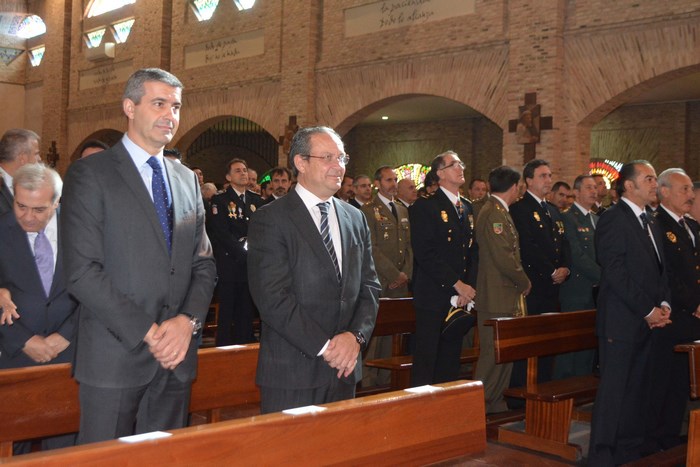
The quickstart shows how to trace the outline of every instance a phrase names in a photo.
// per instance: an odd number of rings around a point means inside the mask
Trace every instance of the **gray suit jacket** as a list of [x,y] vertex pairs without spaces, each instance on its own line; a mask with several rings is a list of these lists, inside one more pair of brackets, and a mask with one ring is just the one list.
[[2,177],[0,177],[0,215],[13,210],[13,206],[14,200],[13,196]]
[[[204,229],[204,211],[196,176],[185,166],[164,160],[173,200],[173,226],[172,251],[169,255],[153,203],[138,171],[121,142],[104,152],[74,162],[67,171],[62,200],[61,224],[63,231],[62,242],[69,291],[80,301],[75,375],[77,380],[94,386],[117,388],[144,385],[151,381],[159,365],[142,340],[153,323],[160,323],[181,313],[193,314],[204,322],[215,283],[215,266],[209,241]],[[195,378],[197,343],[193,338],[186,359],[173,371],[182,382]]]
[[[342,241],[342,284],[338,283],[333,263],[312,218],[296,191],[292,189],[287,195],[260,209],[252,216],[248,232],[249,253],[248,260],[249,284],[252,296],[260,312],[262,323],[261,345],[256,381],[261,386],[295,389],[315,388],[330,383],[337,373],[318,354],[328,339],[343,331],[361,331],[367,340],[371,336],[376,318],[380,287],[372,260],[370,233],[363,215],[359,210],[335,198],[331,198],[337,213]],[[361,363],[346,381],[353,384],[361,380]]]

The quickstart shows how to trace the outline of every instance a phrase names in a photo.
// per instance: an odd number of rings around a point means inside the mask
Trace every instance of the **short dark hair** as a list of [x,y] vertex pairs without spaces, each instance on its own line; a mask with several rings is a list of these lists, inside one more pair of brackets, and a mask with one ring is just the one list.
[[577,176],[574,182],[573,187],[575,190],[580,190],[582,184],[585,179],[593,179],[593,175],[587,174],[583,174],[578,176]]
[[298,175],[298,171],[295,165],[294,160],[295,156],[299,155],[303,158],[308,159],[311,149],[311,137],[316,134],[326,133],[341,139],[337,132],[330,127],[322,126],[318,126],[314,127],[308,127],[299,129],[294,135],[290,144],[289,161],[291,172],[295,177]]
[[236,163],[240,163],[244,165],[247,169],[248,167],[247,162],[244,160],[240,158],[234,158],[227,163],[226,167],[226,171],[227,175],[230,170],[232,165]]
[[174,158],[181,161],[182,157],[181,152],[176,148],[165,148],[167,149],[163,149],[163,156],[166,157]]
[[424,187],[430,187],[439,183],[439,179],[435,171],[431,170],[426,174],[424,181]]
[[289,168],[281,166],[277,166],[271,170],[269,174],[270,176],[270,181],[276,175],[283,175],[281,174],[287,175],[287,176],[291,182],[292,178],[292,172]]
[[270,180],[267,180],[260,184],[261,191],[265,190],[270,183]]
[[478,178],[473,178],[470,182],[468,188],[471,189],[472,189],[475,183],[478,182],[486,183],[486,181],[482,179]]
[[109,149],[109,145],[108,145],[102,141],[97,139],[90,139],[85,142],[81,147],[79,153],[82,154],[86,149],[91,148],[99,148],[103,150]]
[[551,191],[554,192],[558,191],[560,189],[559,188],[563,187],[567,190],[571,190],[571,188],[569,184],[563,181],[557,181],[552,187]]
[[374,180],[377,181],[381,180],[382,174],[383,171],[388,169],[392,171],[393,173],[393,168],[387,165],[385,165],[380,167],[375,171],[374,176]]
[[649,162],[645,160],[634,160],[623,165],[619,172],[619,176],[618,181],[616,188],[617,193],[621,198],[625,190],[625,182],[629,180],[633,180],[638,175],[637,166],[642,165],[647,165],[652,166]]
[[360,174],[353,179],[353,186],[358,186],[360,182],[360,180],[364,179],[368,179],[369,181],[370,177],[369,176],[364,174]]
[[145,93],[144,83],[150,81],[160,82],[175,88],[184,89],[182,82],[172,74],[164,70],[157,68],[144,68],[136,71],[130,76],[126,84],[122,99],[129,99],[136,104],[140,104],[141,99]]
[[542,166],[549,166],[550,164],[546,160],[540,159],[534,159],[525,164],[523,171],[523,177],[527,184],[527,179],[530,178],[530,179],[534,178],[534,173],[536,169]]
[[0,163],[5,162],[14,162],[21,152],[25,151],[29,151],[29,142],[33,140],[39,141],[39,136],[34,131],[18,128],[16,129],[11,129],[6,131],[0,139]]
[[508,166],[501,166],[493,169],[489,174],[489,184],[492,193],[498,194],[507,192],[512,186],[517,185],[520,180],[520,173],[516,170]]

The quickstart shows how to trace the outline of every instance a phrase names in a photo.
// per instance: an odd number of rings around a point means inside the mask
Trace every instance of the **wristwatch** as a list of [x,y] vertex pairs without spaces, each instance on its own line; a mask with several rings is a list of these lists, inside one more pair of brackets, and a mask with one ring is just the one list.
[[186,316],[190,319],[190,324],[192,325],[193,331],[192,335],[197,337],[200,333],[202,329],[202,324],[201,322],[198,318],[191,314],[183,314]]
[[354,332],[353,334],[357,342],[360,346],[363,349],[366,343],[366,340],[364,336],[361,331],[356,331],[358,332]]

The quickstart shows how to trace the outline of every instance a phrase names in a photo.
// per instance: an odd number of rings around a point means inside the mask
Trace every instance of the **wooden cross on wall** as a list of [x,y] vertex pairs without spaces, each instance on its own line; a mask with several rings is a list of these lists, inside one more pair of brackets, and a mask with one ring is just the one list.
[[51,144],[49,151],[47,155],[47,161],[49,166],[53,168],[55,168],[60,157],[59,153],[57,152],[57,148],[56,141],[52,139]]
[[510,133],[516,133],[516,139],[518,143],[523,144],[524,148],[524,163],[534,159],[536,155],[536,145],[540,140],[540,131],[545,130],[551,130],[553,127],[553,119],[550,115],[545,117],[541,116],[541,107],[537,102],[537,93],[526,93],[524,97],[524,106],[519,106],[518,119],[508,121],[508,128]]

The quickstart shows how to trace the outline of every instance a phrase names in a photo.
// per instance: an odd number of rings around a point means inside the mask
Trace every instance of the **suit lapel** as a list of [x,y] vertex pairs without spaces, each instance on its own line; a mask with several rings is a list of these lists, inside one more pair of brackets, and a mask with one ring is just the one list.
[[[292,223],[298,230],[302,239],[307,242],[318,259],[324,266],[334,277],[336,273],[335,267],[322,239],[319,230],[316,226],[314,220],[301,199],[295,190],[291,190],[286,196],[290,197],[289,201],[290,209],[286,212]],[[336,203],[336,212],[338,212],[337,207]]]
[[[339,206],[340,202],[334,198],[332,198],[336,211],[338,219],[340,234],[341,234],[342,254],[342,266],[341,270],[343,286],[348,273],[349,263],[349,258],[351,258],[350,249],[352,242],[351,220],[345,206]],[[389,213],[392,218],[393,218],[393,214]]]
[[[173,162],[166,158],[163,159],[166,167],[166,173],[170,187],[172,199],[173,224],[172,241],[172,249],[174,250],[176,246],[177,228],[178,225],[183,225],[184,206],[186,206],[185,199],[186,195],[183,188],[185,183],[181,176],[173,166],[177,162]],[[162,245],[167,248],[162,230],[158,225],[158,231],[160,232],[160,236],[163,240]],[[155,214],[155,206],[153,210]]]
[[9,243],[18,247],[12,250],[12,255],[16,257],[16,265],[28,265],[25,267],[18,267],[14,269],[15,283],[20,284],[23,289],[32,291],[32,293],[41,296],[45,295],[41,279],[29,242],[26,232],[14,221],[8,228],[9,232],[8,235],[14,239]]
[[[636,232],[635,236],[643,246],[643,250],[647,251],[649,259],[658,267],[658,257],[653,245],[646,231],[642,227],[640,219],[635,214],[631,208],[627,203],[623,201],[620,206],[633,227],[633,231]],[[652,227],[651,231],[660,254],[662,254],[662,249],[661,238],[657,234],[657,227]],[[650,227],[651,226],[657,225],[652,216],[648,215]]]
[[[167,247],[154,205],[152,200],[138,170],[134,164],[128,152],[120,141],[113,149],[112,160],[114,161],[116,172],[120,175],[123,180],[125,185],[131,190],[144,214],[155,233],[163,250],[167,253]],[[173,204],[175,205],[176,199],[173,193]],[[171,193],[173,190],[173,185],[171,182]],[[174,224],[176,218],[174,217]]]

